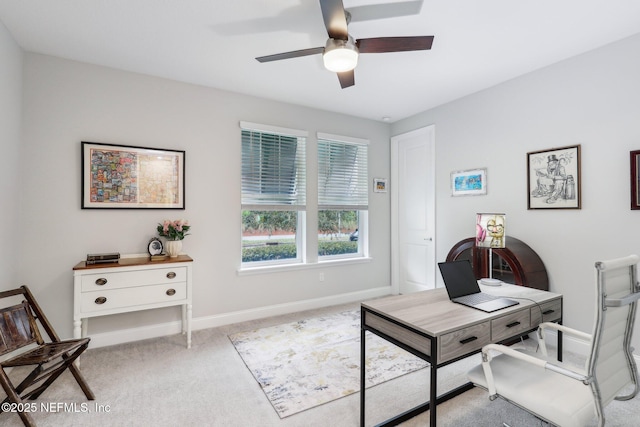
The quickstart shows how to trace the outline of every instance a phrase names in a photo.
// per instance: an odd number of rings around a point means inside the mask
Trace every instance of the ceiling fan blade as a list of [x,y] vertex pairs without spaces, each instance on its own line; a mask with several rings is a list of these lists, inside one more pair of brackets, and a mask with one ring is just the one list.
[[317,48],[312,48],[282,53],[264,56],[255,58],[256,60],[262,63],[267,62],[299,57],[323,53],[325,47],[315,47]]
[[344,40],[348,40],[348,34],[346,14],[342,0],[320,0],[320,4],[325,25],[328,34],[330,38]]
[[340,72],[336,73],[340,82],[341,86],[343,89],[355,85],[355,81],[354,70],[349,70],[351,71]]
[[360,53],[381,53],[406,51],[427,50],[431,49],[434,37],[432,36],[417,36],[413,37],[387,37],[360,39],[355,41]]
[[394,3],[389,3],[369,5],[359,6],[348,8],[348,11],[351,15],[351,22],[374,20],[405,16],[416,15],[420,13],[423,4],[423,0],[413,0]]

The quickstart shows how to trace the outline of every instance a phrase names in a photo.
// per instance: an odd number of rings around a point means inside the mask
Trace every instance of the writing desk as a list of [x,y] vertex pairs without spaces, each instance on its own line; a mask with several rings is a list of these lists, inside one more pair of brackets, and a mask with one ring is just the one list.
[[[498,287],[481,286],[481,290],[494,295],[505,296],[518,300],[520,304],[490,313],[453,303],[449,299],[445,289],[441,288],[404,295],[386,297],[361,303],[361,332],[360,425],[364,427],[365,419],[365,386],[366,368],[365,341],[367,330],[430,363],[430,396],[429,401],[392,418],[379,425],[396,425],[430,409],[430,427],[436,427],[436,406],[474,387],[470,382],[437,397],[437,369],[480,351],[483,346],[490,343],[500,343],[531,332],[542,322],[553,321],[562,323],[562,295],[525,287],[505,284]],[[558,355],[562,354],[562,340],[558,334]]]

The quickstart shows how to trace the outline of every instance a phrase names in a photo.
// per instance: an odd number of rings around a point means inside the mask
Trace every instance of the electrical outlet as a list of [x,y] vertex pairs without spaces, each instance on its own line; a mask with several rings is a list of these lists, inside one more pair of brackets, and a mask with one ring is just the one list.
[[325,280],[325,277],[323,272],[320,272],[319,275],[319,281],[322,282]]

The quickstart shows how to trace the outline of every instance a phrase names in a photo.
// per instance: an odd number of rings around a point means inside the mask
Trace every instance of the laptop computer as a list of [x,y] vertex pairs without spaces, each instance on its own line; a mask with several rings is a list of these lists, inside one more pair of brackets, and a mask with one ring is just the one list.
[[494,296],[481,291],[473,272],[470,262],[467,260],[460,260],[458,261],[444,262],[438,263],[445,285],[448,294],[451,301],[457,303],[487,312],[491,312],[519,304],[519,302],[508,298]]

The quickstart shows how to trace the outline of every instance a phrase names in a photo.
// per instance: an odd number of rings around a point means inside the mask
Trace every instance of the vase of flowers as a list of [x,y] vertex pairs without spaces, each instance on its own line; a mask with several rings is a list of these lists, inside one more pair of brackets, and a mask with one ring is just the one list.
[[190,226],[186,220],[180,219],[175,221],[165,220],[162,224],[158,224],[157,229],[159,236],[163,237],[167,240],[164,246],[166,252],[169,257],[177,257],[182,249],[182,240],[189,234]]

